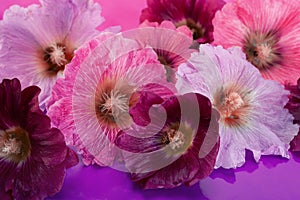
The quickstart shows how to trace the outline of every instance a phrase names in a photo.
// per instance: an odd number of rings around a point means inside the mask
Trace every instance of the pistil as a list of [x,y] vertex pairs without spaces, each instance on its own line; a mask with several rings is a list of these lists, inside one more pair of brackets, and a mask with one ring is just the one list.
[[266,34],[263,34],[257,31],[247,35],[245,40],[244,43],[244,48],[243,48],[249,62],[250,62],[260,70],[265,70],[270,68],[274,65],[279,63],[281,59],[280,47],[278,45],[278,40],[275,33],[271,31]]

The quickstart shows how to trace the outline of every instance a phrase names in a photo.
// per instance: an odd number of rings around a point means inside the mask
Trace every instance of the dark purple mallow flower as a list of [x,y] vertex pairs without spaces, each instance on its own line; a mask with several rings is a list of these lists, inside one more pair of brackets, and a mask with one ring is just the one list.
[[193,38],[200,43],[211,43],[213,40],[213,29],[212,21],[214,17],[216,12],[222,8],[225,3],[223,0],[147,0],[148,7],[142,10],[140,18],[141,23],[146,20],[153,22],[157,22],[161,23],[162,21],[167,20],[171,21],[178,27],[185,25],[189,27],[193,33]]
[[78,159],[75,153],[66,146],[63,135],[58,129],[50,127],[50,120],[39,108],[38,96],[40,92],[39,88],[35,86],[31,86],[21,91],[21,85],[18,79],[9,80],[4,79],[0,86],[0,179],[0,195],[3,190],[8,194],[11,194],[13,199],[31,199],[29,200],[41,199],[59,192],[62,186],[66,171],[66,169],[77,164]]
[[[143,188],[147,189],[160,188],[172,188],[184,184],[189,186],[208,176],[214,167],[219,146],[217,118],[212,110],[210,101],[205,97],[199,94],[188,93],[182,96],[174,96],[163,102],[160,106],[156,105],[149,108],[149,104],[160,101],[153,95],[147,94],[141,104],[137,103],[136,107],[144,105],[146,109],[136,109],[135,111],[131,110],[131,115],[140,116],[137,125],[131,129],[120,132],[116,142],[119,148],[123,149],[123,153],[126,167],[131,174],[132,180],[141,184]],[[144,117],[148,114],[149,117]],[[134,121],[137,121],[134,116]]]
[[[286,106],[286,107],[294,117],[294,123],[300,125],[300,77],[297,82],[297,85],[286,85],[286,90],[287,88],[290,92],[289,101]],[[299,127],[299,132],[297,136],[295,136],[295,137],[290,144],[291,145],[290,150],[293,151],[300,151],[300,129]]]

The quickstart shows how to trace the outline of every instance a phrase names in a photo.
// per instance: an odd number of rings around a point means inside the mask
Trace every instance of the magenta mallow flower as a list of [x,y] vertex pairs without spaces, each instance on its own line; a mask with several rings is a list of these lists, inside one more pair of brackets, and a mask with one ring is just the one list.
[[159,62],[157,56],[151,48],[141,49],[139,45],[133,40],[124,38],[120,35],[115,35],[111,33],[104,33],[77,51],[74,58],[65,71],[65,78],[59,79],[53,88],[52,96],[49,102],[48,112],[54,126],[62,130],[68,144],[74,145],[79,152],[83,157],[84,164],[88,165],[94,163],[101,165],[111,165],[116,158],[117,150],[113,144],[118,132],[122,129],[128,127],[132,122],[129,111],[136,103],[143,92],[152,92],[162,97],[167,97],[171,95],[175,87],[168,83],[167,84],[164,67]]
[[12,78],[17,77],[22,82],[22,87],[26,87],[32,85],[36,85],[40,87],[42,91],[39,97],[41,108],[44,109],[47,101],[51,93],[51,90],[57,78],[62,76],[66,65],[70,62],[76,49],[99,33],[96,28],[102,23],[103,19],[100,15],[101,8],[98,4],[88,0],[40,0],[41,5],[32,5],[26,8],[15,5],[6,10],[2,21],[0,21],[0,62],[2,66],[0,68],[0,78]]
[[219,121],[220,133],[220,149],[215,167],[234,168],[241,166],[245,161],[245,150],[247,149],[253,152],[254,157],[257,162],[262,155],[280,155],[289,159],[288,151],[290,142],[298,132],[298,127],[293,124],[293,117],[284,107],[288,101],[288,96],[289,92],[285,90],[283,86],[275,81],[264,79],[256,68],[246,60],[245,54],[237,47],[226,50],[220,46],[216,47],[209,45],[200,45],[200,53],[193,53],[188,63],[180,66],[178,72],[178,81],[176,86],[181,93],[193,91],[208,96],[212,103],[214,108],[218,110],[221,116]]
[[38,96],[40,92],[39,88],[35,86],[31,86],[21,91],[21,86],[18,79],[9,80],[4,79],[0,86],[0,181],[1,190],[6,192],[12,195],[13,199],[41,199],[59,192],[62,186],[66,172],[66,168],[76,165],[78,161],[76,154],[66,146],[63,135],[58,129],[50,127],[50,119],[39,109]]
[[167,81],[175,83],[175,73],[179,65],[187,61],[191,54],[194,50],[190,48],[193,43],[192,34],[188,27],[184,26],[177,28],[175,26],[172,22],[168,21],[164,21],[159,24],[156,22],[149,22],[146,20],[140,25],[138,30],[134,29],[135,30],[125,32],[124,36],[135,40],[143,47],[149,46],[153,48],[158,57],[158,59],[165,67],[167,77]]
[[213,34],[212,36],[213,29],[212,20],[214,17],[216,12],[222,8],[225,3],[223,0],[160,0],[147,0],[148,7],[143,10],[140,19],[141,23],[146,20],[152,22],[156,22],[160,23],[166,20],[172,21],[177,27],[184,25],[188,26],[192,32],[194,40],[196,40],[200,43],[209,43],[213,41]]
[[240,46],[246,55],[248,61],[258,68],[264,78],[278,81],[284,84],[287,83],[296,84],[298,77],[299,79],[300,69],[299,65],[300,59],[300,41],[299,37],[300,31],[300,12],[299,1],[279,0],[237,0],[226,4],[221,11],[217,12],[213,22],[214,28],[214,45],[221,45],[226,48],[234,46]]
[[214,167],[219,147],[218,125],[216,116],[213,113],[209,99],[199,94],[190,93],[182,96],[173,96],[158,106],[150,108],[154,101],[152,96],[152,101],[142,101],[143,103],[137,105],[142,111],[144,106],[149,112],[140,112],[139,117],[145,119],[149,116],[148,123],[137,129],[122,131],[118,136],[116,143],[123,151],[123,155],[125,159],[125,164],[128,170],[131,174],[132,180],[138,183],[145,189],[162,188],[172,188],[184,184],[189,186],[208,176],[212,171]]
[[[287,103],[286,107],[294,117],[294,123],[300,125],[300,79],[298,79],[297,85],[286,85],[286,89],[290,91],[289,102]],[[296,135],[295,137],[291,143],[291,146],[290,150],[293,151],[300,151],[300,127],[299,130],[297,137]]]

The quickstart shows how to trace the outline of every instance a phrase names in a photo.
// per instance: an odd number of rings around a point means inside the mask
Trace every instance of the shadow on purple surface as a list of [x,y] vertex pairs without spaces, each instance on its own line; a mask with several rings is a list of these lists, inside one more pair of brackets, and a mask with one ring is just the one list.
[[80,164],[72,168],[67,171],[67,176],[61,192],[52,197],[48,198],[48,200],[63,200],[67,199],[86,200],[117,200],[121,199],[140,200],[187,200],[185,199],[194,200],[209,200],[202,193],[198,183],[197,183],[191,187],[182,186],[174,189],[160,189],[144,190],[138,185],[130,180],[129,174],[125,173],[106,167],[92,166],[86,167]]
[[236,179],[235,173],[238,172],[244,171],[245,172],[251,173],[258,169],[258,165],[254,160],[252,152],[251,152],[247,150],[246,153],[246,161],[244,165],[236,169],[227,169],[221,168],[214,170],[210,176],[213,179],[219,178],[224,180],[229,183],[235,183]]
[[267,168],[270,169],[274,168],[280,164],[286,163],[290,160],[289,159],[281,157],[282,156],[262,156],[260,160],[263,165]]
[[[189,187],[183,186],[172,189],[161,189],[143,190],[138,184],[134,183],[130,180],[129,174],[125,173],[106,167],[101,167],[95,166],[85,167],[81,164],[80,164],[68,170],[66,180],[61,192],[49,199],[54,200],[76,199],[77,200],[100,200],[104,199],[109,200],[125,199],[136,200],[184,200],[188,199],[191,200],[195,199],[200,200],[208,200],[207,194],[201,191],[199,184]],[[251,152],[247,150],[246,155],[246,163],[241,167],[237,169],[225,169],[221,168],[213,171],[213,172],[210,176],[211,179],[221,179],[230,184],[228,185],[237,185],[232,183],[239,182],[235,179],[241,174],[251,174],[261,168],[273,169],[280,164],[287,164],[288,160],[280,157],[281,156],[262,156],[260,163],[260,168],[258,163],[256,163]],[[300,161],[300,152],[293,152],[292,154],[293,160],[299,163]],[[204,184],[210,179],[203,180]],[[282,167],[287,167],[287,165],[282,165]],[[211,184],[216,185],[215,181]],[[286,174],[282,177],[285,178]]]
[[138,185],[133,183],[133,190],[135,190],[138,192],[140,192],[145,200],[152,199],[150,200],[156,199],[154,200],[165,199],[187,199],[191,200],[195,199],[200,200],[209,200],[208,198],[203,195],[200,188],[199,187],[199,182],[194,185],[190,187],[185,186],[181,186],[177,188],[169,189],[158,189],[144,190]]
[[[258,169],[258,164],[254,159],[252,152],[251,152],[247,150],[246,153],[246,162],[243,166],[236,169],[227,169],[221,168],[214,170],[210,176],[213,179],[219,178],[224,180],[229,183],[233,183],[232,184],[236,182],[236,178],[235,173],[238,172],[246,172],[251,173]],[[275,167],[279,165],[280,164],[288,162],[289,160],[280,156],[262,156],[260,160],[260,161],[266,168],[270,169]],[[300,162],[300,152],[295,152],[294,151],[293,156],[296,162]]]
[[292,152],[292,156],[295,161],[299,163],[300,163],[300,151],[296,152]]

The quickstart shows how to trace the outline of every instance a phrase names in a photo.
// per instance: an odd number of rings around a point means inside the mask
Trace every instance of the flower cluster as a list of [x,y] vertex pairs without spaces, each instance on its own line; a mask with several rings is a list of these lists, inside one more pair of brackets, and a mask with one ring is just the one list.
[[148,7],[141,11],[140,24],[136,29],[121,32],[98,29],[103,20],[100,5],[90,0],[40,0],[40,5],[32,5],[26,8],[15,5],[9,8],[0,22],[0,134],[0,198],[11,197],[15,199],[41,199],[59,192],[63,183],[66,169],[80,162],[87,166],[91,165],[108,166],[131,174],[131,179],[146,189],[159,188],[172,188],[184,184],[189,186],[208,176],[216,168],[237,168],[245,163],[246,150],[251,150],[257,163],[262,155],[277,155],[287,158],[291,157],[289,151],[300,151],[300,36],[299,1],[277,0],[235,0],[228,2],[220,0],[147,0]]

